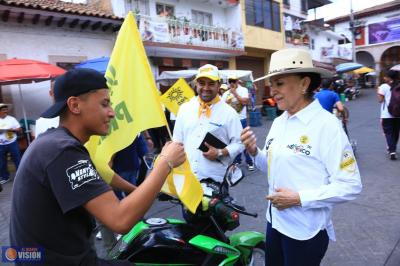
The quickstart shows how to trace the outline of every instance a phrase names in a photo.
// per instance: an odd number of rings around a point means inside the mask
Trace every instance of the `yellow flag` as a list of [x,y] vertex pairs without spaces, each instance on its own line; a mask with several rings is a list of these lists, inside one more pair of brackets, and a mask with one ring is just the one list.
[[203,197],[203,190],[199,181],[193,173],[192,173],[190,165],[187,158],[184,163],[178,167],[177,167],[172,170],[163,186],[161,191],[168,194],[172,196],[178,196],[181,201],[187,209],[193,213],[195,213],[197,207],[201,201]]
[[160,98],[162,103],[164,104],[166,108],[176,116],[178,112],[180,105],[190,100],[194,95],[193,89],[191,88],[183,78],[179,78],[177,82],[172,85]]
[[165,116],[162,107],[158,98],[158,92],[139,32],[136,25],[136,22],[131,12],[129,12],[122,25],[115,44],[105,75],[110,91],[110,95],[112,106],[115,111],[115,117],[111,122],[108,136],[92,136],[86,146],[90,153],[91,158],[95,161],[97,168],[109,168],[108,163],[112,155],[131,144],[136,137],[138,133],[149,128],[153,128],[163,126],[167,124]]
[[[137,28],[136,22],[131,12],[129,12],[122,25],[119,33],[105,74],[110,91],[110,95],[112,106],[115,111],[115,117],[111,122],[109,132],[107,136],[92,136],[85,145],[89,152],[92,159],[96,164],[98,170],[107,175],[105,178],[112,178],[113,172],[108,165],[112,155],[131,144],[139,133],[147,129],[168,125],[161,104],[158,93],[151,70],[139,32]],[[166,183],[171,188],[168,192],[179,197],[183,204],[190,210],[195,210],[200,202],[203,194],[201,185],[191,172],[187,159],[184,164],[172,171],[184,176],[184,181],[180,183],[179,178],[168,177]],[[183,183],[183,187],[179,186]]]

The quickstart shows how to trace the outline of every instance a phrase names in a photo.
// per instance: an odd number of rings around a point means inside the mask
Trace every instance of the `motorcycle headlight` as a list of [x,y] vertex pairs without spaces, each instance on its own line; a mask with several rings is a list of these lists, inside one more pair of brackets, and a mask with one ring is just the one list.
[[217,253],[225,255],[235,255],[237,254],[237,250],[236,252],[235,250],[220,246],[216,246],[213,250],[214,251]]

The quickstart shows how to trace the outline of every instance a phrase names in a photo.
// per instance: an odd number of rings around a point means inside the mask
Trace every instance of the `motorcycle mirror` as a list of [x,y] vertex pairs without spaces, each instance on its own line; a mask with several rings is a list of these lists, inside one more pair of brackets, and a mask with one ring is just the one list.
[[227,170],[225,177],[228,184],[232,187],[236,185],[242,180],[244,176],[240,168],[240,167],[235,164],[231,164]]

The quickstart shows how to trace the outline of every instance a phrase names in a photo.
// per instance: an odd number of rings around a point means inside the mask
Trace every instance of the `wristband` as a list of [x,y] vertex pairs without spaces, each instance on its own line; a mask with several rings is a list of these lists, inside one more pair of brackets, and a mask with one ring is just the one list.
[[172,163],[168,160],[166,156],[162,154],[160,154],[159,157],[164,159],[170,169],[170,171],[172,171],[174,167]]

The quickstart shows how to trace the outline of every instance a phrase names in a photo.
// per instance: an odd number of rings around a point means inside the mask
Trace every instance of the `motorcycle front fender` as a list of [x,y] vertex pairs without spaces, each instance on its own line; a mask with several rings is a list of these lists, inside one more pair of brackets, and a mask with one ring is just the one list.
[[235,247],[239,247],[239,246],[252,248],[256,246],[260,243],[264,241],[265,241],[265,235],[261,233],[254,231],[246,231],[244,232],[235,233],[229,237],[230,243],[231,245]]

